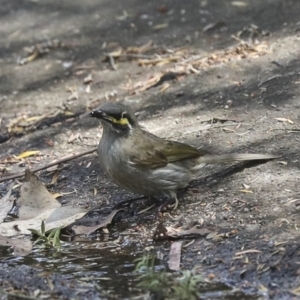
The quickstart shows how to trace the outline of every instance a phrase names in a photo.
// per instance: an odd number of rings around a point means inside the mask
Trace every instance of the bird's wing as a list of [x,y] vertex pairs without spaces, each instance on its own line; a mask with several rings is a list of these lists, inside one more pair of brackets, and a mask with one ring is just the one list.
[[137,166],[153,169],[154,168],[166,166],[168,162],[167,158],[158,150],[145,150],[145,151],[137,153],[136,153],[129,158],[131,163],[133,163]]
[[129,158],[132,163],[139,166],[147,168],[154,168],[166,166],[169,163],[191,158],[196,158],[205,154],[205,153],[189,145],[173,141],[167,141],[150,134],[147,131],[147,143],[140,145],[138,151],[133,150]]

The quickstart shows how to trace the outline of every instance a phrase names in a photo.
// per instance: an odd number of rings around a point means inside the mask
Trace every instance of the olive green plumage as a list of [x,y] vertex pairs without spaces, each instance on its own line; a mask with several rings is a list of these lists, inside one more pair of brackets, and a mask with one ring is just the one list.
[[103,134],[98,147],[98,153],[102,167],[116,184],[124,188],[129,191],[147,196],[165,195],[175,200],[177,205],[176,191],[187,186],[189,182],[201,174],[201,168],[207,164],[235,161],[260,160],[269,160],[277,157],[273,155],[263,154],[231,154],[213,155],[186,144],[173,141],[169,141],[158,137],[142,129],[136,119],[130,108],[118,102],[114,103],[107,103],[101,106],[99,110],[91,112],[89,116],[98,118],[101,122],[103,127]]

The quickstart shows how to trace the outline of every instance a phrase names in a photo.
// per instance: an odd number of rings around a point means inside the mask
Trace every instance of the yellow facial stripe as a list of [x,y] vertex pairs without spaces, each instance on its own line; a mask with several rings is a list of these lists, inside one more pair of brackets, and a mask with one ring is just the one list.
[[129,123],[128,119],[126,118],[122,118],[119,120],[116,119],[112,117],[110,117],[111,121],[116,124],[123,125],[128,125]]

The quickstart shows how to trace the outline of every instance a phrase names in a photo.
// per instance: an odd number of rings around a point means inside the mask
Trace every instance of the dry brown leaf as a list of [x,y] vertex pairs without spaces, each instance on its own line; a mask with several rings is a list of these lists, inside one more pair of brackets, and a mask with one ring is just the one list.
[[24,220],[30,219],[36,217],[39,213],[45,209],[57,208],[61,206],[48,191],[36,175],[32,173],[27,169],[25,172],[25,181],[22,186],[20,193],[21,195],[17,202],[20,207],[19,212],[19,219]]
[[33,229],[40,230],[41,222],[45,219],[46,231],[58,227],[64,227],[75,221],[75,219],[82,217],[86,212],[86,210],[78,207],[66,206],[61,207],[61,204],[57,201],[54,198],[47,190],[40,180],[32,173],[28,169],[25,172],[25,181],[21,187],[20,198],[18,201],[19,209],[19,217],[17,221],[9,222],[0,224],[0,234],[4,236],[11,236],[25,234],[32,234],[28,229]]
[[33,245],[32,247],[32,243],[29,239],[21,238],[14,239],[2,236],[1,234],[0,236],[0,245],[4,246],[8,246],[13,248],[13,255],[16,256],[23,256],[27,255],[31,252]]
[[59,174],[57,171],[52,178],[52,180],[50,184],[52,185],[56,184],[57,180],[58,180]]
[[117,210],[113,210],[108,216],[104,217],[100,224],[99,224],[96,226],[91,227],[80,225],[76,225],[72,227],[76,234],[84,234],[89,235],[93,233],[97,230],[105,227],[110,224],[113,220],[113,219],[118,212],[123,210],[124,209],[119,209]]
[[[251,45],[237,37],[234,38],[239,42],[239,44],[223,50],[208,54],[199,53],[195,54],[186,49],[155,49],[156,53],[148,55],[138,55],[145,50],[140,47],[129,47],[124,50],[120,49],[116,53],[112,52],[106,54],[105,60],[109,60],[113,69],[115,69],[114,60],[110,58],[120,58],[137,61],[140,66],[162,66],[166,64],[171,64],[170,68],[166,69],[165,72],[182,72],[186,74],[197,73],[217,64],[225,63],[229,61],[242,59],[250,55],[258,57],[269,52],[267,43],[262,42],[257,45]],[[136,94],[148,89],[152,85],[147,83],[139,82],[136,84],[129,82],[123,89],[127,90],[131,94]],[[203,30],[208,30],[217,26],[222,26],[225,24],[223,20],[214,24],[211,24]],[[157,28],[166,26],[168,24],[160,24]],[[147,43],[144,48],[146,49],[150,48],[150,42],[148,46]]]

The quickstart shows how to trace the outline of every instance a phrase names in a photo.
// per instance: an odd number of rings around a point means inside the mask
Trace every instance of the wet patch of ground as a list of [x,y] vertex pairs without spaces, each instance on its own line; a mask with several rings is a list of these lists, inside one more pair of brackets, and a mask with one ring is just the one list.
[[[161,244],[153,243],[152,236],[157,223],[163,221],[165,225],[189,227],[197,224],[214,232],[206,239],[197,239],[182,252],[182,270],[198,266],[204,275],[263,298],[284,299],[296,299],[299,292],[299,192],[300,100],[299,49],[299,1],[243,1],[236,5],[231,1],[163,1],[97,1],[91,0],[59,2],[45,1],[3,1],[0,11],[1,17],[0,42],[6,46],[1,49],[0,131],[1,149],[0,160],[2,176],[19,172],[27,167],[33,168],[76,152],[86,151],[97,144],[101,136],[101,128],[95,120],[86,117],[86,112],[107,101],[122,100],[139,112],[140,121],[149,131],[160,136],[189,143],[216,153],[241,152],[273,153],[282,156],[277,160],[254,166],[236,164],[221,166],[209,166],[203,170],[203,175],[179,196],[180,204],[177,210],[164,215],[160,220],[153,219],[155,208],[144,214],[136,214],[149,205],[148,201],[132,204],[116,216],[115,225],[109,228],[111,239],[118,240],[117,258],[107,263],[108,268],[129,264],[129,275],[133,269],[133,260],[146,248],[163,254],[158,266],[168,262],[169,242]],[[68,161],[61,170],[56,184],[50,185],[54,174],[43,170],[39,175],[50,191],[63,193],[76,192],[62,197],[61,202],[97,208],[93,216],[110,210],[114,204],[134,196],[116,187],[101,170],[96,154]],[[211,57],[212,63],[196,72],[188,71],[185,76],[169,82],[165,90],[156,87],[133,94],[134,86],[139,82],[143,83],[177,65],[171,62],[164,65],[139,66],[136,60],[115,60],[116,68],[108,61],[103,61],[104,53],[123,47],[139,47],[152,40],[156,47],[150,55],[162,49],[168,53],[180,48],[187,49],[186,60],[193,55],[205,57],[239,44],[236,38],[242,30],[241,40],[267,46],[241,57],[237,49],[228,60],[215,63],[216,58]],[[21,263],[5,254],[1,263],[2,290],[16,289],[32,296],[37,288],[49,295],[49,289],[44,280],[36,281],[36,264],[46,279],[49,271],[56,297],[73,298],[106,297],[96,292],[94,282],[106,290],[105,280],[92,280],[91,286],[80,286],[75,276],[68,275],[65,287],[61,287],[66,275],[55,269],[51,271],[51,262],[46,263],[46,269],[38,263],[39,259],[33,255],[34,266],[25,259]],[[57,38],[65,44],[24,65],[17,65],[18,58],[26,56],[22,48]],[[27,150],[40,150],[43,155],[18,163],[9,163],[6,159]],[[37,116],[45,116],[32,127],[27,123],[16,132],[8,132],[12,120],[28,119]],[[85,259],[96,256],[108,258],[114,257],[110,250],[84,252]],[[94,275],[94,268],[87,276],[119,278],[119,272]],[[84,81],[91,73],[93,80],[90,91]],[[2,182],[0,192],[4,196],[10,182]],[[226,119],[226,122],[210,122],[215,118]],[[70,291],[74,284],[82,291]],[[26,279],[17,276],[27,273]],[[76,90],[76,98],[69,97]]]

